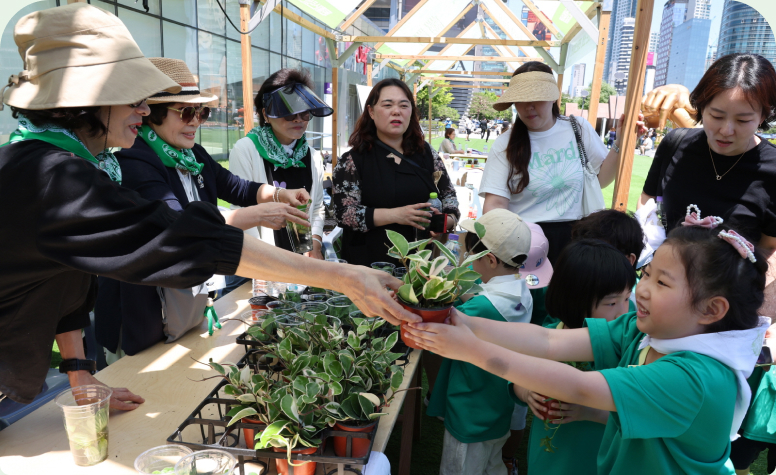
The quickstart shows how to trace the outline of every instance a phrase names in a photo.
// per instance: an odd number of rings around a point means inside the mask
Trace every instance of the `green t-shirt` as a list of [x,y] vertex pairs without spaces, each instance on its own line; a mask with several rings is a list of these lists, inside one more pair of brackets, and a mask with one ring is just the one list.
[[[530,292],[533,298],[533,307],[531,321],[530,323],[539,325],[554,329],[560,321],[560,319],[551,316],[547,313],[545,299],[546,297],[547,287],[537,289],[530,289]],[[635,303],[631,300],[629,300],[629,312],[635,312],[636,308]],[[633,291],[635,293],[635,285]]]
[[[441,416],[445,418],[445,427],[452,436],[462,443],[478,443],[501,438],[510,430],[511,416],[515,406],[507,391],[507,381],[469,363],[454,360],[444,359],[438,374],[427,412],[432,417]],[[476,296],[456,308],[467,315],[499,321],[506,321],[485,296]]]
[[[595,475],[597,471],[597,456],[606,425],[590,421],[577,421],[561,425],[555,432],[558,426],[553,425],[547,430],[543,421],[534,418],[531,428],[528,450],[528,475]],[[553,437],[552,444],[555,448],[555,453],[548,452],[541,445],[541,440],[546,437]],[[557,322],[543,325],[548,328],[557,328]]]
[[737,392],[736,377],[732,370],[715,359],[692,352],[680,352],[669,354],[650,364],[639,366],[639,344],[645,335],[637,329],[636,313],[628,313],[610,322],[597,319],[587,319],[596,367],[606,379],[611,391],[617,411],[612,412],[607,423],[597,460],[598,474],[654,475],[658,474],[731,475],[735,473],[729,460],[730,450],[729,438]]
[[748,380],[752,388],[752,402],[742,425],[743,435],[747,439],[769,443],[776,443],[776,368],[766,372],[760,367],[754,369],[752,376]]

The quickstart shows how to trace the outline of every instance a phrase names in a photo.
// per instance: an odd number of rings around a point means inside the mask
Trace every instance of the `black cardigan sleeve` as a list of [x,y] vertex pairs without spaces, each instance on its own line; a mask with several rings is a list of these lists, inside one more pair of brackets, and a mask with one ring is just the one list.
[[215,176],[217,197],[229,203],[242,207],[252,206],[257,204],[257,194],[262,184],[254,182],[238,177],[222,166],[216,161],[199,145],[195,145],[194,151],[199,161],[204,162],[212,169]]
[[239,263],[243,240],[243,231],[227,225],[215,206],[202,202],[191,203],[179,214],[161,201],[148,202],[135,192],[122,187],[109,180],[107,176],[82,159],[75,157],[58,161],[48,170],[47,185],[41,194],[40,213],[37,224],[36,243],[39,252],[50,259],[75,269],[128,282],[177,288],[184,288],[199,284],[214,274],[233,275]]

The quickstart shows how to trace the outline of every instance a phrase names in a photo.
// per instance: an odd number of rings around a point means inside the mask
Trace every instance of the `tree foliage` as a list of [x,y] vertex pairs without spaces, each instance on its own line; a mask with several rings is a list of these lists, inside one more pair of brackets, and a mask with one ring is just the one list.
[[[614,87],[610,85],[602,80],[599,101],[599,103],[609,103],[609,97],[613,95],[616,96],[617,92]],[[589,93],[588,97],[579,97],[572,99],[578,106],[582,105],[584,98],[584,110],[589,110],[589,98],[592,91],[592,84],[585,89]]]
[[[456,110],[447,105],[453,100],[453,96],[450,92],[451,89],[447,83],[437,83],[436,87],[442,89],[433,96],[431,101],[432,107],[432,113],[434,117],[449,117],[454,120],[458,120],[460,116]],[[422,87],[417,94],[417,105],[421,120],[428,117],[428,103],[429,87]]]
[[511,120],[512,116],[511,108],[501,112],[499,112],[493,109],[493,104],[498,100],[498,96],[494,92],[488,91],[478,92],[473,94],[469,110],[469,116],[475,118],[481,118],[483,117],[489,120],[500,118],[507,120]]

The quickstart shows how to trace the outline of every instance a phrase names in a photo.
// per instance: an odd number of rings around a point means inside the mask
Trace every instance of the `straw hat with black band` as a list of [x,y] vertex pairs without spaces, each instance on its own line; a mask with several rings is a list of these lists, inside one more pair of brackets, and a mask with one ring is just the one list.
[[163,73],[181,86],[181,90],[177,92],[161,91],[148,98],[147,104],[172,103],[190,103],[195,104],[212,102],[218,99],[216,95],[201,92],[195,78],[184,61],[177,59],[157,57],[147,58]]
[[24,70],[10,77],[8,84],[0,90],[3,103],[22,109],[35,110],[76,107],[124,105],[137,103],[161,91],[178,93],[182,87],[157,68],[144,56],[124,24],[114,15],[102,9],[83,3],[75,3],[70,5],[43,10],[24,16],[15,26],[14,39],[24,63]]
[[540,71],[530,71],[513,76],[510,81],[508,88],[494,104],[493,107],[496,111],[503,111],[507,109],[515,103],[522,102],[551,101],[553,102],[559,100],[560,94],[557,82],[553,74]]

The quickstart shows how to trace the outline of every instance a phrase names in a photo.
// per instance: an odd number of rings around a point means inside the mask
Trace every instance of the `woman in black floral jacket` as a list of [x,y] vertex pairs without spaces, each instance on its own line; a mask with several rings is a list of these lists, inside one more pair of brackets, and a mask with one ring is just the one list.
[[366,101],[366,109],[358,121],[349,142],[351,150],[343,155],[333,170],[333,198],[338,224],[344,231],[341,257],[353,264],[368,265],[377,261],[393,261],[386,254],[389,244],[385,230],[390,229],[400,233],[410,241],[415,240],[415,229],[424,229],[423,224],[428,223],[431,213],[422,208],[430,208],[429,193],[436,192],[442,204],[442,210],[432,209],[434,213],[448,213],[452,219],[448,219],[448,230],[453,230],[460,216],[455,190],[440,158],[424,139],[412,93],[403,81],[396,79],[385,79],[375,85]]

